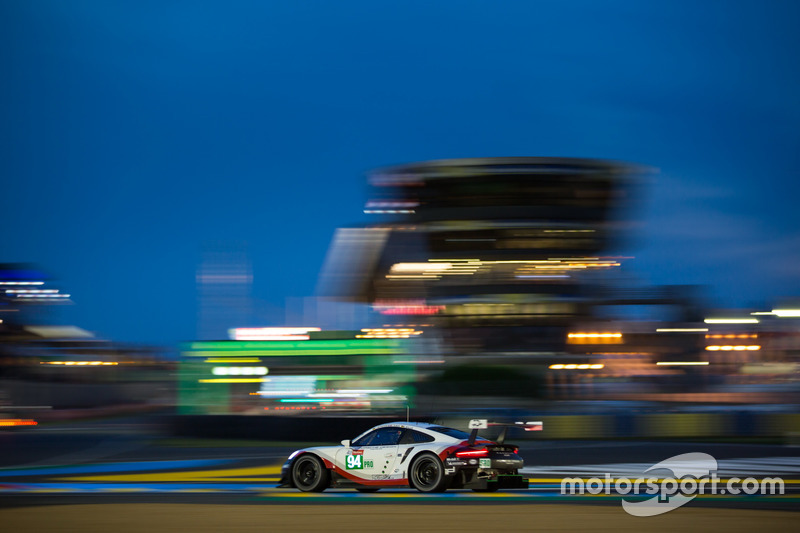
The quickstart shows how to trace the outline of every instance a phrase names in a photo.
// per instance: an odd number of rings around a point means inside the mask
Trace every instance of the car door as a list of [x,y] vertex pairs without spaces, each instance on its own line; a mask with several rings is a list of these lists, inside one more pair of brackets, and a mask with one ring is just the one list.
[[394,470],[398,454],[399,442],[404,430],[400,427],[383,427],[370,432],[358,439],[352,442],[350,447],[341,449],[337,452],[336,461],[341,469],[355,477],[367,481],[387,480],[401,477]]

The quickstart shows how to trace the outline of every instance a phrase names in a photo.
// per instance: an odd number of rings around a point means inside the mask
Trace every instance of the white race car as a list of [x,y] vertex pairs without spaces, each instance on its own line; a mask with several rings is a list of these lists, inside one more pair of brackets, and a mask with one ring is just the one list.
[[441,492],[449,488],[465,488],[480,491],[493,491],[501,488],[528,489],[528,480],[518,474],[524,463],[516,446],[504,444],[505,432],[494,442],[478,436],[478,430],[494,426],[515,426],[530,431],[542,429],[542,422],[518,422],[514,424],[496,424],[483,420],[471,420],[470,425],[471,433],[428,423],[404,422],[387,423],[372,428],[351,441],[345,439],[340,445],[306,448],[293,452],[283,466],[280,487],[294,487],[307,492],[321,492],[330,487],[355,489],[362,492],[373,492],[390,487],[411,487],[423,492]]

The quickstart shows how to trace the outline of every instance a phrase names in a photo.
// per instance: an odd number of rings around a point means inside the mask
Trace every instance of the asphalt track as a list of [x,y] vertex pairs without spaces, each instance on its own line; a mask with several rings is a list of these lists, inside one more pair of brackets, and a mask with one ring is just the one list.
[[452,506],[437,504],[417,504],[402,503],[390,505],[280,505],[124,504],[25,507],[0,510],[0,522],[6,532],[81,532],[85,533],[170,532],[287,532],[326,531],[369,532],[450,531],[652,531],[656,532],[695,531],[751,532],[756,531],[792,531],[796,529],[798,515],[792,512],[727,509],[684,509],[649,518],[638,518],[627,515],[618,508],[574,505],[530,505]]
[[[429,496],[409,489],[384,490],[375,494],[361,494],[351,490],[330,490],[318,495],[276,488],[280,465],[293,446],[203,446],[176,444],[131,428],[82,428],[69,427],[0,434],[0,530],[5,531],[150,531],[154,533],[177,531],[447,531],[474,528],[516,531],[642,530],[697,531],[794,530],[800,508],[800,449],[781,446],[734,445],[663,442],[530,442],[522,447],[532,485],[530,490],[482,494],[459,490]],[[770,496],[703,495],[683,507],[659,516],[644,518],[631,517],[620,507],[621,495],[561,495],[559,481],[565,476],[590,477],[604,471],[625,475],[674,455],[691,451],[709,452],[720,460],[720,476],[782,476],[786,481],[786,494]]]

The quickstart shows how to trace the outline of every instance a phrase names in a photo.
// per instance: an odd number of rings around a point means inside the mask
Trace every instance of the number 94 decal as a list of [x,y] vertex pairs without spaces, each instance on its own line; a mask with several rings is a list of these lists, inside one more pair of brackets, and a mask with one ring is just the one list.
[[364,460],[362,455],[346,455],[346,469],[349,470],[358,469],[362,469],[365,467],[370,468],[373,466],[373,462],[370,460]]

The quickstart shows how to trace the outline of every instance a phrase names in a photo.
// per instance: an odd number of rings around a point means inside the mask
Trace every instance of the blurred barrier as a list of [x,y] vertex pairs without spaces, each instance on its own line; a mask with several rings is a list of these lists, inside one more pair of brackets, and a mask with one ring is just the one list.
[[[764,413],[740,411],[721,413],[661,413],[655,414],[631,413],[600,415],[542,415],[535,418],[544,422],[544,432],[516,432],[508,437],[513,440],[556,439],[686,438],[778,437],[787,438],[793,434],[800,434],[800,413]],[[174,417],[171,427],[176,435],[213,438],[254,438],[278,441],[337,442],[346,438],[352,438],[375,425],[396,420],[398,417],[331,417],[285,416],[194,415]],[[437,423],[461,429],[467,429],[468,417],[436,419]]]
[[569,439],[646,438],[691,438],[714,437],[784,437],[791,433],[800,431],[800,414],[782,413],[729,412],[731,413],[682,413],[591,415],[540,416],[544,424],[544,431],[538,438]]

